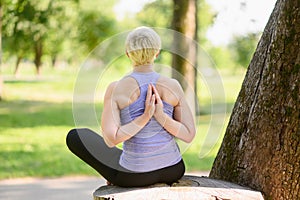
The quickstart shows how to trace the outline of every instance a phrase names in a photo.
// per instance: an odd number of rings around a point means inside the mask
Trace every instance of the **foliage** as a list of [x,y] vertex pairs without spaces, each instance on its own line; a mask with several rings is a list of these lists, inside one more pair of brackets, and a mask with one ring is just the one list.
[[[33,59],[38,68],[42,63],[41,59],[43,55],[49,55],[54,63],[59,54],[63,55],[65,60],[71,58],[76,58],[81,54],[86,54],[96,45],[101,41],[117,31],[114,18],[102,11],[109,10],[102,7],[101,11],[98,9],[81,9],[78,0],[60,1],[50,0],[44,1],[32,0],[34,1],[20,0],[16,0],[11,2],[9,0],[5,5],[5,16],[3,20],[4,44],[5,55],[14,56],[21,58]],[[107,5],[109,1],[104,1],[101,5]],[[70,49],[74,50],[70,54]]]
[[44,50],[44,54],[49,55],[52,60],[52,65],[54,66],[57,58],[59,54],[63,55],[66,60],[71,57],[65,53],[66,51],[65,47],[69,41],[75,38],[76,32],[74,24],[76,23],[75,17],[77,16],[77,12],[78,8],[76,1],[52,1],[52,7],[51,11],[48,16],[48,24],[47,37],[44,44],[45,48]]
[[[51,58],[53,65],[57,59],[69,62],[82,62],[82,60],[95,46],[105,39],[120,31],[130,29],[139,25],[170,28],[173,11],[173,4],[172,0],[157,0],[145,5],[143,9],[133,17],[128,16],[122,21],[116,21],[115,17],[113,13],[113,9],[118,0],[104,0],[100,2],[89,0],[83,1],[73,0],[63,1],[47,0],[43,1],[33,0],[16,0],[12,1],[6,0],[2,0],[4,14],[3,19],[3,42],[5,58],[16,57],[20,59],[32,60],[39,64],[43,64],[39,60],[43,55],[43,63],[46,58]],[[198,37],[200,45],[209,51],[209,52],[215,60],[218,66],[229,66],[237,64],[231,64],[228,60],[228,52],[226,48],[212,47],[205,35],[208,28],[213,24],[216,14],[205,0],[198,0]],[[231,44],[231,52],[234,62],[241,66],[247,66],[252,52],[248,52],[253,46],[257,40],[253,34],[246,37],[236,37],[235,41]]]
[[[145,5],[142,11],[139,12],[136,16],[136,17],[140,24],[153,27],[161,27],[170,28],[171,26],[171,21],[173,13],[173,4],[172,0],[157,0]],[[205,35],[208,28],[208,27],[212,25],[215,15],[211,8],[206,2],[205,0],[198,0],[198,35],[201,45],[205,40],[206,42]]]
[[16,2],[12,2],[4,4],[4,8],[3,25],[3,47],[4,51],[8,52],[12,55],[16,55],[18,57],[23,57],[27,56],[32,52],[28,50],[33,48],[33,43],[31,42],[33,39],[31,23],[34,17],[33,10],[33,6],[25,1],[20,1]]
[[230,48],[232,51],[233,58],[238,65],[243,67],[246,68],[247,68],[249,64],[254,52],[258,42],[260,34],[256,33],[250,33],[246,35],[236,36],[234,38],[230,45]]
[[206,38],[206,34],[207,30],[213,23],[216,16],[216,14],[212,9],[208,3],[204,0],[198,0],[198,34],[199,42],[202,46],[203,45],[208,42]]
[[211,46],[209,45],[207,49],[208,52],[214,62],[214,63],[218,69],[229,69],[231,70],[235,68],[236,66],[234,65],[236,65],[232,58],[231,52],[230,51],[227,47],[217,46]]
[[171,7],[172,9],[172,0],[157,0],[145,5],[143,9],[136,16],[137,20],[142,24],[146,26],[155,27],[161,27],[170,28],[171,24],[171,18],[173,13]]
[[83,1],[79,1],[79,7],[81,11],[92,11],[101,12],[101,14],[107,16],[111,16],[113,19],[114,17],[113,9],[114,5],[120,0],[103,0],[99,1],[91,0],[85,0]]
[[95,46],[99,44],[100,42],[116,33],[117,27],[115,20],[111,17],[100,13],[95,11],[81,11],[79,15],[79,19],[78,28],[79,28],[78,35],[78,40],[80,43],[86,47],[86,51],[88,52],[95,48]]
[[[34,61],[38,70],[41,64],[41,59],[45,52],[45,51],[50,54],[57,54],[60,50],[66,30],[64,24],[65,20],[62,19],[66,16],[66,5],[71,5],[72,1],[67,1],[67,3],[63,1],[58,2],[53,0],[45,1],[36,1],[18,0],[5,4],[5,16],[3,20],[4,44],[4,50],[10,54],[10,56],[16,56],[19,58],[28,58],[34,54]],[[44,42],[48,40],[47,46]]]

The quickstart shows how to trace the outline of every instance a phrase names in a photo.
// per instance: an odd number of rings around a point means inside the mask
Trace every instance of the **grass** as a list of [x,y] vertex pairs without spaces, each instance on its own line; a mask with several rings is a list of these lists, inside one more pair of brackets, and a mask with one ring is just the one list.
[[[0,179],[31,176],[38,177],[49,177],[67,175],[96,175],[97,173],[70,152],[65,145],[65,137],[68,131],[75,126],[73,118],[72,105],[73,88],[75,83],[77,70],[75,68],[61,69],[57,69],[45,68],[44,75],[38,78],[32,75],[30,66],[22,66],[23,71],[19,72],[23,75],[16,79],[11,75],[8,67],[4,68],[5,92],[4,101],[0,101]],[[188,171],[201,170],[209,170],[211,167],[221,142],[222,136],[218,131],[214,131],[214,128],[221,127],[223,134],[225,127],[220,116],[220,122],[217,114],[213,115],[207,114],[200,116],[197,120],[198,133],[192,144],[188,145],[180,143],[181,148]],[[232,105],[239,89],[236,85],[240,84],[242,79],[242,75],[230,76],[224,77],[224,84],[226,92],[231,96],[226,98],[228,105]],[[208,110],[209,100],[204,100],[202,107]],[[226,115],[226,122],[230,114],[229,112]],[[109,82],[112,76],[103,82]],[[98,112],[101,112],[101,104]]]

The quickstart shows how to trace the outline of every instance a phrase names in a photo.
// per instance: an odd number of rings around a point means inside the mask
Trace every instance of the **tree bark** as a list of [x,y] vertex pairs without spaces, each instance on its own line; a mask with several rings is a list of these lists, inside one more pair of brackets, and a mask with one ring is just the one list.
[[193,112],[195,112],[196,104],[195,106],[196,90],[196,77],[195,79],[197,73],[196,69],[197,51],[197,45],[193,41],[197,41],[197,0],[184,0],[186,1],[178,0],[173,0],[174,6],[172,24],[172,29],[181,33],[191,40],[189,40],[182,37],[178,38],[174,36],[173,44],[176,52],[180,52],[180,55],[176,54],[172,54],[172,66],[173,68],[172,77],[178,80],[185,92],[190,105]]
[[256,190],[262,191],[266,199],[300,199],[300,82],[300,4],[299,0],[278,0],[268,22],[249,67],[239,95],[233,110],[229,124],[227,128],[223,142],[211,170],[210,177],[233,182],[250,187]]
[[149,187],[139,187],[127,188],[115,186],[102,186],[96,190],[93,194],[95,200],[116,199],[114,200],[123,199],[139,199],[148,200],[165,199],[180,200],[184,199],[191,200],[219,200],[223,199],[238,200],[244,199],[242,200],[263,200],[262,193],[228,182],[218,180],[210,179],[204,176],[200,177],[196,176],[185,175],[176,183],[174,183],[170,186],[164,183],[160,183],[148,186]]

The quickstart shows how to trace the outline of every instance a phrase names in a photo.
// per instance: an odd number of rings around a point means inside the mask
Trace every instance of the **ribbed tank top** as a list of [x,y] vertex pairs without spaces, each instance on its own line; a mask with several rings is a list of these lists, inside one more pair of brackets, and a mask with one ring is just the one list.
[[[133,137],[123,143],[123,152],[120,158],[120,165],[129,170],[136,172],[147,172],[159,169],[173,165],[179,162],[182,158],[178,147],[174,137],[170,134],[158,123],[153,116],[148,123]],[[144,73],[132,72],[129,76],[135,79],[139,85],[140,95],[138,99],[131,104],[120,111],[121,124],[123,125],[129,123],[137,117],[143,114],[145,106],[145,102],[148,86],[151,82],[154,86],[160,75],[156,72]],[[173,117],[173,106],[163,101],[164,112],[171,117]]]

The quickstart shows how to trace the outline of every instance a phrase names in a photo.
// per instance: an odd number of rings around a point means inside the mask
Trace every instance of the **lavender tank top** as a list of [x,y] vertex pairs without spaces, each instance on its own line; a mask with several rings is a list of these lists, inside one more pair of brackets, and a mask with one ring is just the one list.
[[[133,137],[123,143],[123,153],[122,153],[119,161],[120,165],[129,170],[136,172],[148,172],[170,166],[178,163],[182,158],[177,144],[173,136],[170,134],[152,117],[148,123]],[[139,85],[140,95],[138,99],[134,102],[120,111],[121,124],[123,125],[129,123],[137,117],[143,114],[145,101],[147,93],[148,86],[151,82],[154,86],[160,75],[156,72],[144,73],[132,72],[129,76],[135,79]],[[171,117],[173,117],[173,106],[163,101],[164,112]]]

